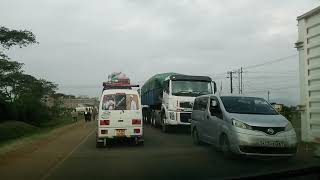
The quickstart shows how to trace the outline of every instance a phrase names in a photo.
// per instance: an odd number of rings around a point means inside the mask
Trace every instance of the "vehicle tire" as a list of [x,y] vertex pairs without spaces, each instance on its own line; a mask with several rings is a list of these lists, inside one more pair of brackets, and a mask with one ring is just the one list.
[[157,118],[157,114],[155,110],[153,113],[153,123],[154,121],[153,126],[156,128],[160,127],[158,125]]
[[144,141],[139,141],[138,144],[138,146],[144,146]]
[[150,118],[151,120],[150,116],[150,112],[148,109],[146,112],[146,119],[147,123],[146,124],[150,125],[151,123],[151,122]]
[[162,130],[162,132],[167,133],[169,132],[169,126],[168,125],[162,124],[161,128]]
[[234,156],[233,155],[230,148],[230,143],[228,138],[227,135],[223,134],[222,136],[221,134],[220,141],[220,148],[225,158],[230,159]]
[[192,137],[194,144],[198,145],[202,145],[203,143],[199,138],[199,136],[196,128],[194,128],[192,132]]
[[153,110],[151,113],[151,126],[156,127],[155,122],[155,113]]
[[161,112],[161,126],[162,132],[167,133],[169,132],[169,126],[165,124],[164,120],[165,118],[165,113],[163,112]]
[[103,142],[97,142],[96,140],[96,148],[103,148],[104,147]]

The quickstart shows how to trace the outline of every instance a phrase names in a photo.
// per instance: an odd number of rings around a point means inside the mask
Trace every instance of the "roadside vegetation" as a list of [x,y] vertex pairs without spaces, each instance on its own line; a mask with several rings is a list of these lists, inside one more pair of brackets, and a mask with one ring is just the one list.
[[0,27],[0,143],[9,140],[37,132],[42,129],[58,126],[60,124],[64,124],[71,121],[69,110],[62,108],[58,98],[54,99],[52,104],[48,105],[46,97],[55,97],[56,91],[59,85],[41,78],[38,78],[24,72],[23,69],[24,64],[10,58],[5,52],[9,49],[16,46],[21,48],[38,43],[34,34],[27,30],[14,30],[4,27]]

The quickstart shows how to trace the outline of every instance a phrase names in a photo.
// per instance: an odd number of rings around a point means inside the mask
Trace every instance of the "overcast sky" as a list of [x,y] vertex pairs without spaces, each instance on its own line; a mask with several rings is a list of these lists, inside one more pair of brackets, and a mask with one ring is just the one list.
[[[0,24],[9,28],[31,30],[36,36],[40,44],[21,49],[17,48],[11,49],[8,53],[12,59],[25,63],[24,69],[27,73],[53,81],[59,84],[61,92],[79,95],[99,96],[102,83],[112,71],[124,71],[135,83],[142,83],[156,73],[169,72],[176,72],[195,75],[210,75],[216,80],[219,86],[222,81],[223,91],[229,91],[229,81],[225,78],[227,71],[249,66],[292,55],[297,54],[294,44],[297,39],[297,24],[296,17],[320,5],[318,0],[271,0],[265,1],[251,0],[174,0],[92,0],[88,1],[72,0],[30,0],[26,1],[10,0],[0,0]],[[298,57],[292,57],[284,61],[264,66],[246,69],[244,75],[244,90],[266,97],[266,91],[270,88],[271,98],[294,104],[298,103]]]

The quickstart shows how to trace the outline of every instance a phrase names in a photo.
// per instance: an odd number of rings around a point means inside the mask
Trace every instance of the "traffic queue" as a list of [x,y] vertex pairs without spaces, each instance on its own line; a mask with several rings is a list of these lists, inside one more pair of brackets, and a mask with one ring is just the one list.
[[229,94],[231,95],[223,95],[217,91],[215,82],[209,76],[194,76],[175,73],[169,73],[157,74],[151,77],[140,89],[138,85],[130,85],[130,80],[124,73],[113,73],[108,77],[108,81],[103,83],[103,90],[101,95],[99,107],[96,140],[97,147],[103,147],[108,145],[113,141],[121,139],[125,139],[132,140],[136,144],[141,146],[144,142],[143,123],[150,124],[155,127],[160,127],[164,133],[171,131],[172,127],[178,127],[185,126],[190,127],[191,137],[196,145],[204,143],[211,144],[216,148],[222,151],[225,156],[229,157],[234,155],[279,156],[291,157],[295,155],[297,150],[297,139],[295,131],[289,120],[280,114],[264,99],[259,97]]

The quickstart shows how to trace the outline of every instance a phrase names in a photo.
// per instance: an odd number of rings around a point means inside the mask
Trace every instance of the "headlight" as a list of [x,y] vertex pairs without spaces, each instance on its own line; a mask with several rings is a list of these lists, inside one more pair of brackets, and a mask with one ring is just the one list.
[[252,127],[240,121],[233,119],[232,124],[233,122],[233,126],[244,129],[248,129],[251,130],[252,128]]
[[293,129],[293,127],[291,123],[289,122],[285,128],[285,131],[289,131]]

